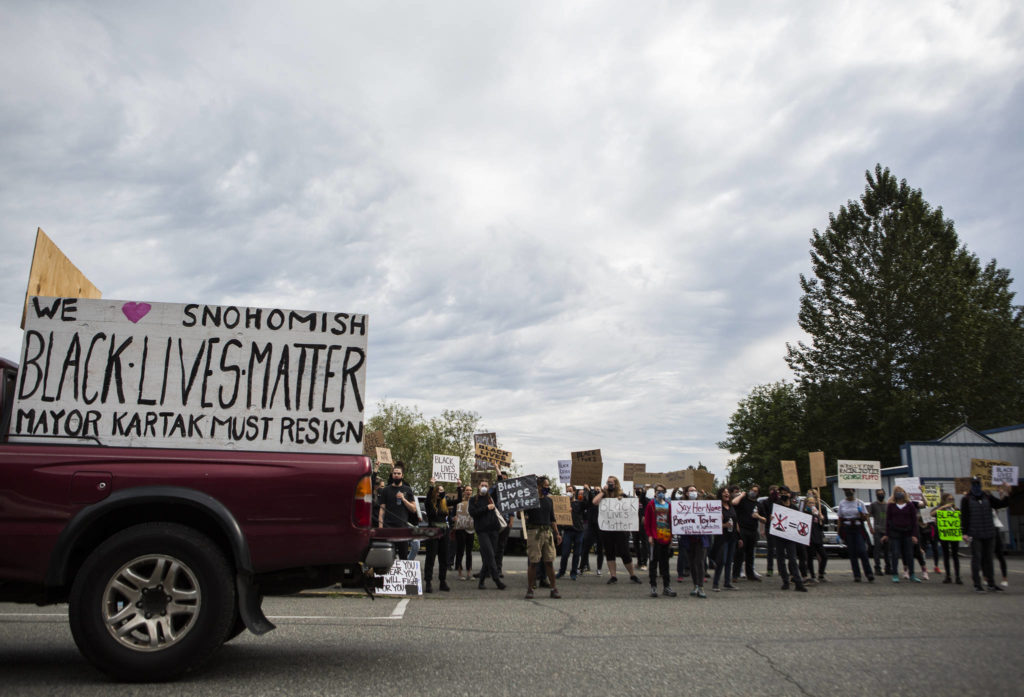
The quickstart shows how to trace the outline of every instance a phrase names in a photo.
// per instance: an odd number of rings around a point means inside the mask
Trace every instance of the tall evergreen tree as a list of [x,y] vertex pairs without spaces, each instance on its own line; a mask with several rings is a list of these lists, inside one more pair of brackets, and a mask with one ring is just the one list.
[[1009,273],[992,261],[984,266],[960,243],[952,221],[945,218],[941,208],[931,208],[921,193],[879,166],[866,174],[867,184],[859,202],[849,201],[830,217],[826,231],[813,230],[811,257],[814,278],[801,277],[800,326],[811,336],[811,344],[787,345],[787,362],[794,371],[804,395],[808,436],[833,457],[882,459],[887,467],[899,463],[898,445],[908,440],[934,438],[968,418],[973,426],[982,428],[1024,421],[1024,316],[1014,300]]

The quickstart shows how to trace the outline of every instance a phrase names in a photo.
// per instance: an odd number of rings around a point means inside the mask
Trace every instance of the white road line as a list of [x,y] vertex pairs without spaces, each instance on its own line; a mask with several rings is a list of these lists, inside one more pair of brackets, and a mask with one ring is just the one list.
[[67,617],[67,613],[0,613],[0,617]]
[[402,619],[404,615],[407,606],[409,602],[409,598],[405,598],[399,602],[393,611],[391,617],[394,619]]

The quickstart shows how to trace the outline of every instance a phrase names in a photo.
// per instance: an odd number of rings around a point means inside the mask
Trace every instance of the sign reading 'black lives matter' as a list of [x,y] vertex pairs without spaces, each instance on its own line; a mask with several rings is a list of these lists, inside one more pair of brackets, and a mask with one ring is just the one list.
[[115,446],[226,448],[248,450],[361,454],[368,322],[367,315],[239,307],[34,297],[29,302],[10,433],[12,437],[80,437]]

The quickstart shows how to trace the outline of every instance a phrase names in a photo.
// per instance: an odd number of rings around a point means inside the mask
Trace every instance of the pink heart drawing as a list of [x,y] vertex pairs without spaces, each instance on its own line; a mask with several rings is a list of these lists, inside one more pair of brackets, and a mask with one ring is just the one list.
[[126,302],[122,307],[122,311],[127,318],[133,323],[136,323],[149,313],[151,309],[151,305],[147,303],[143,302],[138,303],[134,302]]

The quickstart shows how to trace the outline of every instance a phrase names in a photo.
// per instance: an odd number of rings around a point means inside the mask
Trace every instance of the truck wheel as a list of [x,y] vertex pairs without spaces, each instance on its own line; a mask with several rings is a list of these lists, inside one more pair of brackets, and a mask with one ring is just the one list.
[[69,598],[69,621],[74,640],[85,658],[113,678],[130,681],[164,681],[197,667],[225,641],[236,613],[233,574],[221,550],[208,537],[186,526],[169,523],[147,523],[127,528],[105,541],[88,557],[76,575]]

